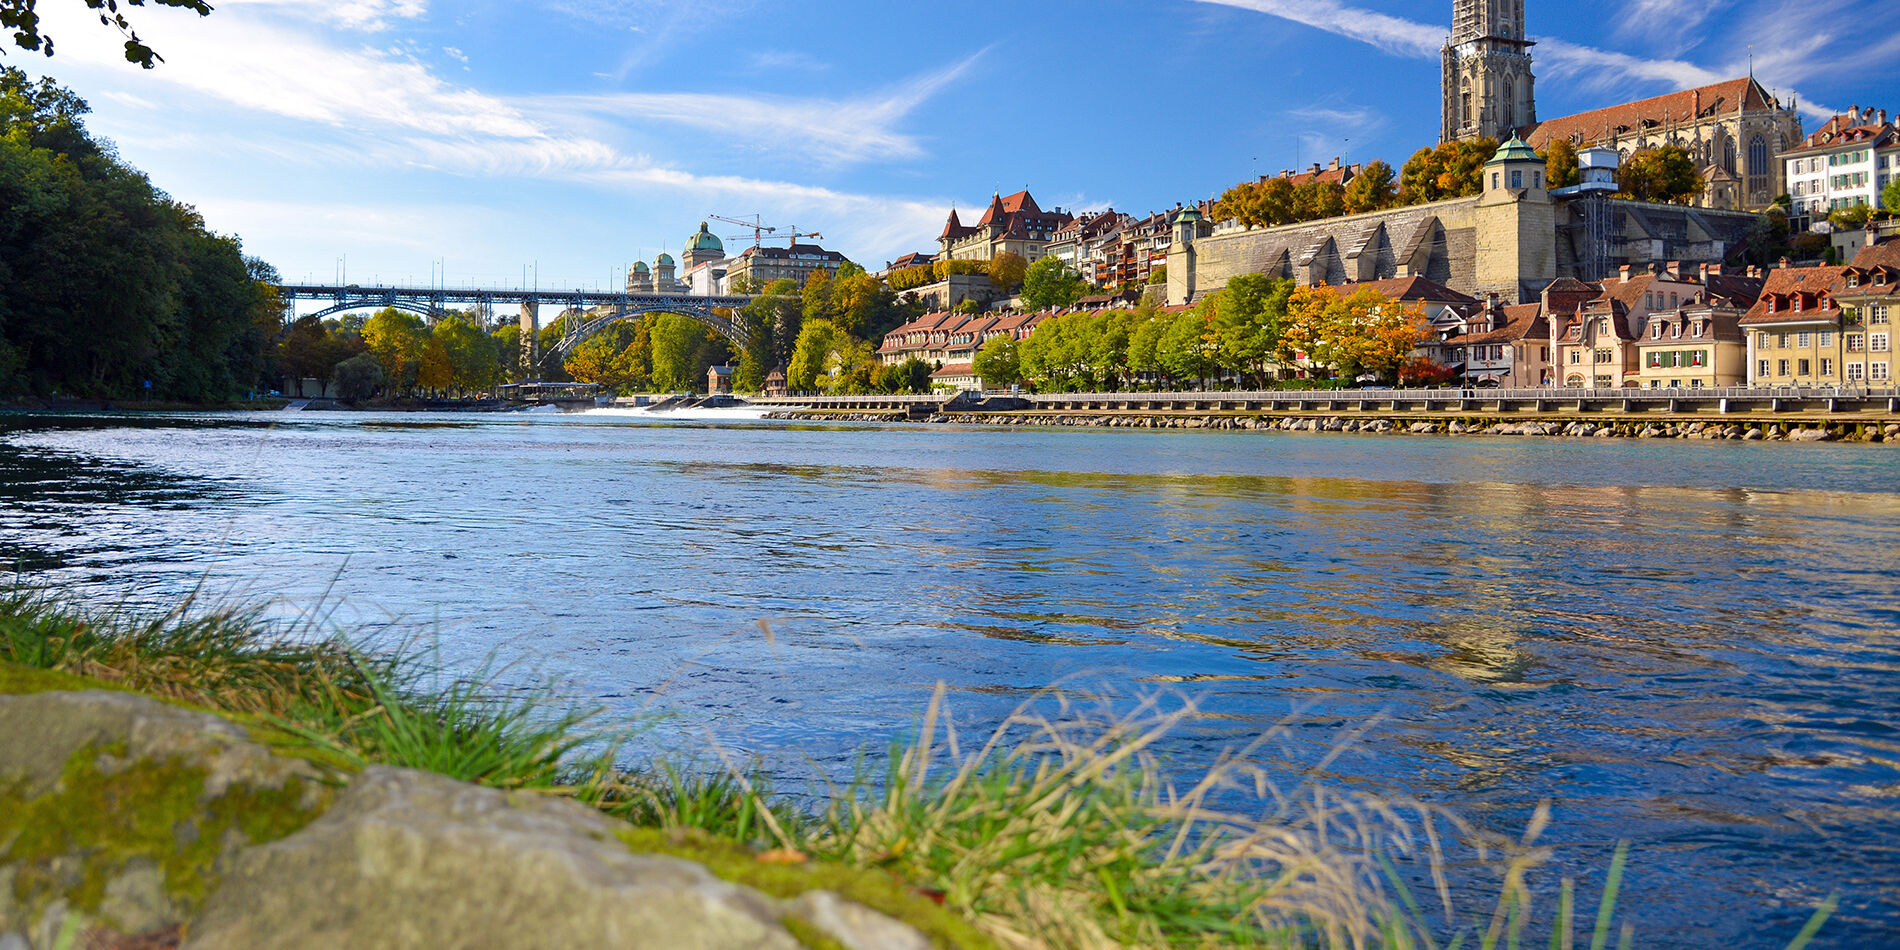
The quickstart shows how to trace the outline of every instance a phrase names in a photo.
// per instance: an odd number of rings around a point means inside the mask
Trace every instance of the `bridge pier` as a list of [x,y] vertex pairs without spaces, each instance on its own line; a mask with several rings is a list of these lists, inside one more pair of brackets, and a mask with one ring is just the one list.
[[531,298],[521,302],[519,322],[521,337],[520,347],[523,379],[539,378],[540,353],[538,338],[538,302]]

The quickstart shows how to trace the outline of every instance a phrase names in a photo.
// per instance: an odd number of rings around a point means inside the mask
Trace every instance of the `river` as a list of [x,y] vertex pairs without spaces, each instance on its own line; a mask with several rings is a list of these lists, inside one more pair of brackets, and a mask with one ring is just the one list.
[[1624,904],[1646,946],[1781,946],[1830,892],[1843,906],[1816,946],[1900,945],[1900,452],[1885,446],[768,423],[739,412],[684,418],[606,411],[580,414],[274,414],[0,416],[0,563],[103,604],[167,606],[195,590],[208,601],[267,600],[279,616],[315,615],[391,639],[428,634],[454,669],[498,668],[509,682],[557,675],[575,695],[625,713],[671,711],[652,741],[757,758],[794,785],[815,774],[840,775],[915,722],[936,683],[945,682],[962,734],[983,733],[1015,704],[1052,683],[1124,701],[1159,688],[1192,696],[1206,713],[1163,751],[1189,765],[1282,722],[1293,736],[1273,753],[1292,762],[1365,733],[1326,769],[1338,784],[1446,803],[1501,833],[1520,828],[1538,801],[1552,803],[1555,874],[1579,875],[1591,896],[1617,839],[1634,842]]

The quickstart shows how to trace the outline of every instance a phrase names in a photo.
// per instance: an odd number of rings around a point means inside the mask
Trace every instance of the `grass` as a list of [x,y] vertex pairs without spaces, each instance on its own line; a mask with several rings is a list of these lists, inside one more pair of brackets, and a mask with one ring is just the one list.
[[[164,615],[90,614],[39,592],[0,592],[0,661],[47,672],[62,689],[91,680],[209,709],[256,725],[287,750],[353,770],[378,763],[425,769],[472,782],[569,796],[625,821],[635,845],[700,858],[721,875],[777,893],[826,885],[924,926],[943,945],[995,945],[1032,950],[1126,947],[1521,948],[1545,932],[1552,950],[1633,946],[1636,934],[1616,918],[1628,848],[1619,846],[1584,934],[1574,882],[1563,880],[1554,902],[1539,903],[1529,881],[1548,853],[1535,843],[1550,817],[1541,809],[1518,840],[1487,839],[1439,808],[1328,788],[1310,779],[1324,764],[1289,778],[1258,763],[1271,734],[1181,779],[1155,751],[1165,737],[1199,714],[1191,701],[1164,693],[1117,714],[1080,709],[1055,690],[1024,703],[991,734],[966,744],[952,727],[940,686],[915,731],[845,787],[824,787],[816,805],[795,804],[712,748],[699,761],[621,762],[622,743],[640,724],[604,724],[596,710],[564,704],[551,688],[508,697],[492,685],[496,670],[448,676],[421,649],[370,655],[339,636],[318,636],[315,621],[278,627],[251,610],[196,610],[191,603]],[[1469,913],[1454,904],[1446,870],[1452,854],[1496,873],[1499,897],[1491,907]],[[1802,950],[1835,908],[1830,898],[1788,946]],[[1429,880],[1431,893],[1421,900],[1407,880]],[[0,665],[0,691],[17,681]]]

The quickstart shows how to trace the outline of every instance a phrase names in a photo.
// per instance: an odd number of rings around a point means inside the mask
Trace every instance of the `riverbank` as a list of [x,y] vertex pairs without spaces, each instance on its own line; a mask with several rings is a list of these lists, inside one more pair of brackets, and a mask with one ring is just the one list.
[[1444,413],[1423,420],[1416,414],[1375,415],[1361,412],[1348,415],[1306,413],[1076,412],[936,413],[918,418],[893,411],[781,410],[768,413],[763,418],[804,421],[898,422],[1004,426],[1074,426],[1108,428],[1351,433],[1429,435],[1554,436],[1585,438],[1682,439],[1758,441],[1900,443],[1900,422],[1860,418],[1823,417],[1744,419],[1724,422],[1695,417],[1602,416],[1584,420],[1558,415],[1539,416]]
[[[143,938],[149,946],[235,946],[263,932],[317,934],[309,940],[417,947],[484,922],[488,946],[526,946],[556,931],[587,943],[577,926],[645,920],[615,883],[659,857],[685,859],[690,894],[726,894],[721,905],[769,937],[744,946],[903,947],[908,933],[935,947],[1082,948],[1199,945],[1417,947],[1461,933],[1467,941],[1576,927],[1570,900],[1534,899],[1530,876],[1544,854],[1529,843],[1483,839],[1443,810],[1300,784],[1247,809],[1220,807],[1270,773],[1244,752],[1174,786],[1148,750],[1196,711],[1185,700],[1143,704],[1132,715],[1102,719],[1031,703],[974,750],[949,737],[941,689],[913,735],[894,743],[881,771],[810,805],[779,797],[713,750],[629,765],[616,756],[635,723],[611,724],[545,690],[527,694],[432,669],[416,655],[363,654],[345,637],[271,626],[249,611],[178,611],[159,617],[90,614],[34,593],[11,593],[0,604],[0,868],[12,882],[0,903],[0,941],[11,931],[35,950]],[[1472,861],[1484,847],[1501,896],[1493,906],[1457,908],[1438,874],[1449,860]],[[1610,870],[1595,928],[1598,942],[1614,930],[1621,859]],[[659,913],[677,927],[720,910],[701,902]],[[561,868],[619,869],[585,887]],[[446,931],[392,925],[389,914],[440,923]],[[1438,893],[1413,895],[1407,881],[1436,879]],[[519,903],[538,887],[542,909]]]

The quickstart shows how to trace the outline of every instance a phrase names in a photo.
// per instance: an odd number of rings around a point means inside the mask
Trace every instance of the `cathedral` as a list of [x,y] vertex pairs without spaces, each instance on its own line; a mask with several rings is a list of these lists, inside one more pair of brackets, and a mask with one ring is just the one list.
[[1524,0],[1454,0],[1453,29],[1443,50],[1441,142],[1489,137],[1500,142],[1515,133],[1540,151],[1562,138],[1579,148],[1598,145],[1616,150],[1625,159],[1637,151],[1671,144],[1684,148],[1700,168],[1705,186],[1699,205],[1730,210],[1762,211],[1787,190],[1781,152],[1798,147],[1804,138],[1794,104],[1784,104],[1750,76],[1540,122],[1536,114],[1530,42],[1525,39]]

